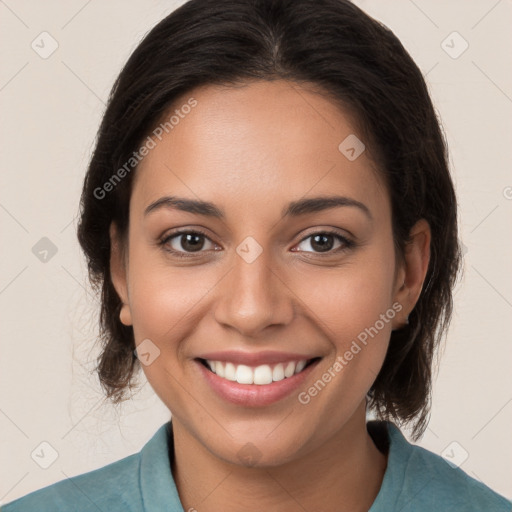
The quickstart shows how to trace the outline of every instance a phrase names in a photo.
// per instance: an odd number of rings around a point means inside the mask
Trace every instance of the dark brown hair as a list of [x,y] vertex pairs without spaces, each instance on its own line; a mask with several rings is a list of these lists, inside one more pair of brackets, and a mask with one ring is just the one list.
[[391,198],[393,231],[397,254],[402,255],[412,226],[422,217],[428,221],[432,231],[431,256],[425,285],[405,327],[392,333],[388,352],[384,364],[369,393],[370,405],[380,418],[414,423],[414,434],[417,439],[426,426],[430,404],[433,359],[452,312],[452,293],[461,259],[458,240],[456,199],[448,168],[446,145],[421,72],[393,33],[347,0],[191,0],[167,16],[148,33],[130,57],[113,86],[83,186],[78,237],[87,259],[91,283],[101,294],[100,336],[103,345],[97,368],[101,384],[114,403],[122,402],[140,364],[135,355],[133,329],[122,324],[119,319],[121,303],[111,281],[109,226],[115,221],[122,236],[127,232],[131,189],[136,166],[108,188],[104,186],[131,157],[176,99],[198,86],[212,84],[235,85],[250,81],[283,79],[299,84],[312,84],[322,90],[328,98],[354,112],[367,144],[386,183]]

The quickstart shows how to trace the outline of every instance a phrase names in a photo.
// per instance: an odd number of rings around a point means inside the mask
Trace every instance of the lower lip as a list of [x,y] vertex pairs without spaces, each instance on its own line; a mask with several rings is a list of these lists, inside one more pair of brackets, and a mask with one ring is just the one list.
[[202,374],[205,378],[213,390],[222,398],[234,404],[252,407],[259,407],[272,404],[284,398],[289,395],[301,385],[320,360],[316,360],[301,372],[283,380],[263,385],[256,385],[240,384],[235,381],[230,381],[217,375],[208,369],[201,362],[196,361]]

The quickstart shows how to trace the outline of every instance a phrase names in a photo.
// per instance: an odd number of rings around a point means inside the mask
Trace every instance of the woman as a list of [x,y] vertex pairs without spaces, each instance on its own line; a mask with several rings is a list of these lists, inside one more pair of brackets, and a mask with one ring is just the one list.
[[[4,512],[43,510],[224,511],[334,511],[511,510],[509,501],[433,454],[406,441],[396,424],[410,423],[417,440],[427,425],[433,356],[452,313],[452,290],[460,266],[456,200],[447,164],[446,147],[422,75],[394,34],[346,0],[191,0],[159,23],[138,46],[114,85],[83,187],[78,238],[88,259],[91,281],[102,293],[101,325],[104,347],[97,371],[108,396],[120,402],[139,367],[173,416],[138,453],[91,472],[61,481],[2,507]],[[375,413],[377,420],[367,422],[367,413]]]

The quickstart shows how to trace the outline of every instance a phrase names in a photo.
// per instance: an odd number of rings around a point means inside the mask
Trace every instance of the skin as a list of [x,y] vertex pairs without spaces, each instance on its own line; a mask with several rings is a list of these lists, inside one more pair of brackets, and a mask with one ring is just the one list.
[[[294,511],[304,510],[343,511],[369,510],[380,488],[388,459],[374,444],[365,427],[366,396],[384,360],[392,329],[400,328],[419,297],[429,262],[430,228],[423,219],[413,227],[403,263],[394,252],[389,195],[367,152],[350,162],[337,148],[348,135],[359,133],[350,116],[311,88],[280,80],[249,82],[240,87],[203,86],[194,90],[175,103],[179,106],[192,96],[199,102],[148,154],[137,168],[130,204],[128,246],[119,241],[114,223],[111,227],[113,283],[124,304],[119,317],[125,325],[132,325],[137,345],[147,338],[159,348],[161,354],[143,370],[152,388],[171,411],[175,440],[175,458],[172,469],[184,510],[205,511]],[[306,405],[300,403],[295,392],[277,403],[262,407],[243,407],[226,402],[211,390],[194,359],[206,351],[235,349],[247,351],[274,350],[317,355],[322,358],[299,391],[305,391],[347,351],[354,339],[396,303],[403,309]],[[344,206],[284,219],[280,211],[292,200],[329,195],[347,196],[367,205],[371,220],[359,208]],[[210,201],[226,212],[223,220],[164,207],[144,216],[145,207],[165,195]],[[166,245],[193,257],[186,259],[171,255],[158,242],[177,228],[200,228],[207,234],[202,248],[194,253],[179,235]],[[356,244],[339,251],[343,243],[331,237],[332,249],[324,254],[310,236],[334,228]],[[249,265],[235,250],[247,236],[254,238],[264,251]],[[249,441],[257,450],[256,462],[246,463],[237,454]]]

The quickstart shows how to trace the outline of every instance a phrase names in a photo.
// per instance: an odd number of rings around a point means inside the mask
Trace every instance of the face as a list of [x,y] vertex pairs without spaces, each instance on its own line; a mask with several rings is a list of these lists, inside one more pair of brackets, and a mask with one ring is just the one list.
[[174,427],[181,429],[214,456],[238,464],[277,465],[309,453],[337,435],[364,406],[365,398],[382,365],[392,329],[405,321],[404,269],[398,264],[394,249],[389,196],[365,150],[361,155],[340,143],[358,132],[348,116],[329,100],[311,90],[283,81],[262,81],[235,88],[211,86],[196,89],[175,104],[174,111],[192,97],[197,101],[161,139],[138,166],[132,191],[129,228],[125,259],[113,250],[112,271],[115,286],[125,304],[120,316],[124,324],[132,325],[142,367],[151,386],[172,412]]

